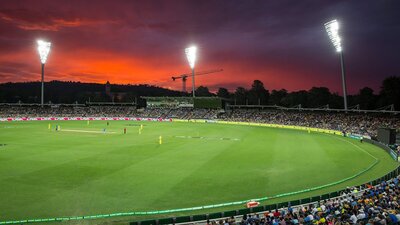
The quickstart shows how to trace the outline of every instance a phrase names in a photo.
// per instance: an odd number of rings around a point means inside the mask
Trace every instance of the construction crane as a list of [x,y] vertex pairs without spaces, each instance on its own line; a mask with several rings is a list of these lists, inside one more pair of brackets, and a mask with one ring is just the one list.
[[[174,81],[178,79],[182,79],[182,92],[186,92],[186,84],[187,78],[192,76],[191,72],[190,74],[185,74],[174,76],[172,76],[172,80]],[[207,75],[207,74],[219,72],[223,71],[223,69],[216,69],[212,70],[208,70],[195,73],[195,76],[203,75]]]

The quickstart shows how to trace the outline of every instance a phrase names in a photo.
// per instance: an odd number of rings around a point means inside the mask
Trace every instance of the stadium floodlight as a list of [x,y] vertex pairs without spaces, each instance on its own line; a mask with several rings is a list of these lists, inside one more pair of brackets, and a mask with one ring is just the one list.
[[46,41],[38,40],[37,42],[38,46],[38,50],[40,58],[42,64],[45,64],[49,53],[50,51],[51,43]]
[[326,31],[327,32],[330,39],[337,52],[342,52],[341,39],[338,32],[339,30],[339,23],[336,21],[338,20],[333,20],[324,24]]
[[192,70],[192,91],[193,99],[195,96],[195,74],[194,67],[195,69],[196,56],[197,48],[196,46],[193,46],[186,48],[185,51],[186,56],[189,63],[189,65]]
[[42,40],[38,40],[37,42],[38,46],[38,50],[40,58],[41,64],[41,105],[43,108],[44,102],[44,66],[47,60],[49,52],[50,52],[51,43]]
[[342,76],[342,86],[343,90],[344,106],[345,111],[349,110],[348,109],[347,104],[347,92],[346,88],[345,69],[343,51],[341,40],[341,38],[339,35],[339,25],[338,21],[335,19],[333,20],[328,22],[324,24],[325,28],[326,31],[332,43],[336,50],[336,52],[340,53],[341,68]]

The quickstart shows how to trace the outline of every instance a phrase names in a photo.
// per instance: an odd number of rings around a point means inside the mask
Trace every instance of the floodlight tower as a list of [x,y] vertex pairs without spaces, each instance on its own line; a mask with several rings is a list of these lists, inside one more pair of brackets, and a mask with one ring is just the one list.
[[332,43],[336,50],[336,52],[340,53],[341,68],[342,80],[343,95],[344,101],[344,108],[347,113],[348,108],[347,105],[347,91],[346,87],[345,70],[344,60],[343,51],[341,44],[341,39],[339,35],[339,25],[338,21],[335,19],[333,20],[328,22],[324,24],[327,33]]
[[37,42],[38,46],[38,50],[41,62],[41,104],[42,108],[44,104],[44,66],[46,62],[48,55],[50,51],[51,43],[46,41],[38,40]]
[[192,46],[185,49],[185,53],[188,61],[189,63],[189,65],[192,70],[192,91],[193,99],[195,96],[195,66],[196,56],[197,48],[196,46]]

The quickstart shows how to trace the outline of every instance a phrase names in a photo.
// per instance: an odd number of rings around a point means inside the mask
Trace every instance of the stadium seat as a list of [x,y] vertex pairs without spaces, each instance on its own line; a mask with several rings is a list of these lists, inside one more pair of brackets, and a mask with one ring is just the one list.
[[190,216],[184,216],[180,217],[176,217],[175,222],[176,223],[183,223],[190,222],[191,219]]
[[162,218],[164,219],[159,219],[158,224],[170,224],[174,223],[174,218]]
[[221,218],[222,217],[222,213],[220,212],[218,213],[212,213],[208,215],[208,219],[214,219]]

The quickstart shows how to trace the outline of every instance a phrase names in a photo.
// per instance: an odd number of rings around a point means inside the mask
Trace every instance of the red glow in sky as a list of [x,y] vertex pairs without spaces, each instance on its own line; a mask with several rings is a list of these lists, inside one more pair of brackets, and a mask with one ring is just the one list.
[[395,60],[397,54],[394,50],[398,45],[399,31],[392,28],[398,26],[399,17],[397,11],[399,4],[394,2],[337,1],[333,2],[251,1],[236,2],[228,1],[140,1],[31,1],[1,1],[0,9],[0,82],[36,81],[40,79],[40,63],[36,48],[36,40],[41,38],[52,42],[52,48],[46,66],[46,81],[59,80],[104,83],[109,80],[111,83],[136,84],[146,83],[176,89],[181,89],[181,81],[172,81],[170,76],[191,72],[184,54],[184,48],[193,44],[197,44],[199,53],[196,71],[223,68],[223,72],[197,77],[196,84],[208,86],[212,91],[222,86],[232,90],[239,86],[249,87],[253,79],[260,79],[269,90],[284,88],[291,91],[310,88],[314,86],[325,86],[336,92],[341,92],[340,67],[338,56],[331,45],[323,28],[323,23],[333,18],[343,22],[343,30],[346,65],[350,92],[354,93],[364,86],[369,86],[377,90],[384,77],[398,74],[399,65]]

